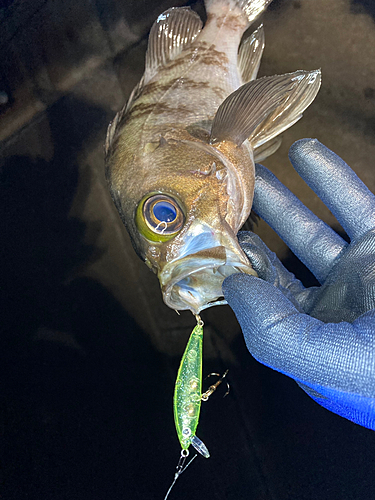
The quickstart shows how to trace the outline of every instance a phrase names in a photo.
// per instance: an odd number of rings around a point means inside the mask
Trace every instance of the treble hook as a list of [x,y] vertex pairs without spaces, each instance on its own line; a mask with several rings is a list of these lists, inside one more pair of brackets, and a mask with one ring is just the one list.
[[[229,370],[227,369],[223,375],[221,376],[220,374],[216,373],[210,373],[206,378],[210,377],[211,376],[215,376],[220,377],[218,381],[214,384],[209,387],[207,391],[202,394],[201,397],[202,401],[207,401],[211,395],[215,392],[218,387],[223,381],[223,380],[226,376]],[[230,387],[228,383],[226,381],[228,390],[227,391],[223,397],[224,397],[229,394],[230,388]]]

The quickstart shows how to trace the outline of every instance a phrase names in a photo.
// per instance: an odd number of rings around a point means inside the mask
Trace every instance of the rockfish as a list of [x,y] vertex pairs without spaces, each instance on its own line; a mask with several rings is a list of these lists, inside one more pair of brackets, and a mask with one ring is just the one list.
[[195,314],[208,307],[224,303],[221,286],[225,277],[238,272],[256,274],[235,237],[251,211],[254,186],[254,160],[261,160],[274,152],[280,144],[279,134],[296,122],[315,97],[320,87],[320,71],[299,71],[279,76],[256,78],[264,46],[264,34],[262,25],[241,41],[243,34],[273,0],[205,0],[207,21],[203,29],[200,17],[189,8],[171,8],[159,16],[150,31],[144,75],[133,91],[125,107],[117,115],[109,127],[106,143],[106,173],[112,197],[131,238],[136,252],[158,276],[165,304],[176,310],[190,310]]

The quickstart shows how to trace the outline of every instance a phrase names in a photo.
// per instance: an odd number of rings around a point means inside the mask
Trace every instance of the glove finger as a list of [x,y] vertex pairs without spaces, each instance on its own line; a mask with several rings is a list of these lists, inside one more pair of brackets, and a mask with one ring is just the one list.
[[234,311],[241,326],[248,349],[258,361],[314,388],[319,392],[328,387],[337,390],[351,392],[372,398],[375,394],[375,339],[373,332],[374,310],[361,317],[352,324],[344,322],[327,324],[298,311],[280,291],[268,283],[252,276],[236,274],[224,279],[223,290],[225,298]]
[[277,258],[275,254],[265,245],[258,235],[249,231],[240,231],[237,236],[241,247],[250,261],[254,269],[260,278],[273,284],[276,284],[277,277],[277,273],[274,265],[277,260],[282,267],[281,263]]
[[289,158],[298,173],[315,192],[335,216],[347,233],[351,240],[356,240],[375,227],[375,196],[357,176],[353,170],[338,156],[318,141],[313,139],[303,139],[293,144],[290,149]]
[[268,282],[278,288],[300,311],[308,298],[308,292],[306,293],[304,286],[295,276],[286,269],[277,257],[275,253],[271,252],[258,235],[251,232],[240,231],[238,234],[238,239],[241,246],[251,263],[259,278]]
[[306,265],[319,281],[323,283],[332,267],[334,261],[347,245],[345,241],[327,225],[308,209],[267,169],[261,165],[256,164],[256,180],[253,207],[256,213],[266,221],[279,235],[299,259]]

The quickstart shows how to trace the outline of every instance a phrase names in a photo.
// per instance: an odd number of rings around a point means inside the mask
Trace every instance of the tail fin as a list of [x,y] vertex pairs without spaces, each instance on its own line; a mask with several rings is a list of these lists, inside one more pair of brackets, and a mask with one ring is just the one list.
[[220,13],[224,14],[230,10],[235,11],[237,10],[238,12],[243,14],[247,19],[249,25],[255,21],[266,9],[268,5],[273,1],[271,0],[205,0],[205,6],[207,14],[216,14]]

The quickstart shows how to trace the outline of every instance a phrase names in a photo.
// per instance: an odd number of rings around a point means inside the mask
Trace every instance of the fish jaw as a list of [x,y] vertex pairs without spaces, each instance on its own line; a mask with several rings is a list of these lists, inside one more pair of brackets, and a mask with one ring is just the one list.
[[[228,303],[223,299],[222,284],[225,278],[235,273],[244,273],[258,276],[240,247],[234,234],[214,231],[205,224],[195,220],[194,227],[186,235],[186,244],[181,249],[181,257],[165,264],[158,274],[164,301],[170,308],[177,310],[189,310],[196,314],[205,309],[217,305],[222,305]],[[189,239],[189,234],[197,234],[197,228],[200,234]],[[199,246],[195,243],[199,237]],[[204,248],[199,249],[200,245]],[[188,253],[191,248],[192,252]]]

